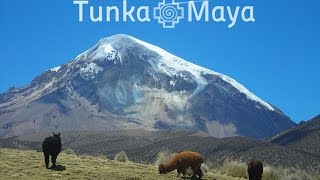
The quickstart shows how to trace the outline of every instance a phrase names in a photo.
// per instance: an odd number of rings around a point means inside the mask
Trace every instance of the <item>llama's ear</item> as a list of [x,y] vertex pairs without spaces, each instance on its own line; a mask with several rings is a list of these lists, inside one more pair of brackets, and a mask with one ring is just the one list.
[[55,136],[56,135],[53,131],[53,136]]
[[60,132],[59,131],[58,136],[60,136]]

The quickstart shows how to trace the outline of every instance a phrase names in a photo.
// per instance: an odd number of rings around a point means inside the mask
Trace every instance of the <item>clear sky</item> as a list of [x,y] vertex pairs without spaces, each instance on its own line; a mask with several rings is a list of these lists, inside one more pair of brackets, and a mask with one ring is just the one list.
[[[0,7],[0,66],[0,92],[4,92],[11,86],[21,87],[46,70],[67,62],[95,44],[101,38],[121,33],[130,35],[158,46],[186,60],[232,77],[242,84],[255,94],[266,101],[278,107],[296,122],[307,120],[320,113],[319,103],[320,99],[320,19],[320,0],[298,0],[292,1],[264,0],[212,0],[210,6],[221,5],[229,5],[233,8],[237,5],[254,5],[254,11],[255,23],[244,23],[239,21],[231,30],[227,28],[228,23],[202,22],[182,22],[173,29],[164,29],[154,20],[148,23],[132,22],[106,22],[94,23],[88,20],[89,12],[84,12],[85,22],[78,22],[78,7],[74,5],[72,0],[30,0],[26,1],[16,0],[2,0]],[[90,4],[106,6],[118,4],[120,8],[123,1],[107,0],[89,0]],[[127,0],[129,5],[150,5],[150,9],[160,1],[154,0]]]

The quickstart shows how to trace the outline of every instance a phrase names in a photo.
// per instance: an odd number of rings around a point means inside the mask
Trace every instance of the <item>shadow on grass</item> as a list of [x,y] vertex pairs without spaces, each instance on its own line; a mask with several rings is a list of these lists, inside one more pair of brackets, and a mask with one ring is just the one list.
[[54,171],[62,171],[66,170],[66,167],[62,165],[57,165],[59,166],[52,166],[50,169]]

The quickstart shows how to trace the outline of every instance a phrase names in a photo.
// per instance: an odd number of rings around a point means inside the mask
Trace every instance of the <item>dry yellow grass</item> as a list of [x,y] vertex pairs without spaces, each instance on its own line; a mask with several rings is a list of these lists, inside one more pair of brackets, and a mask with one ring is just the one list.
[[[311,172],[307,172],[303,170],[295,168],[289,168],[277,167],[266,165],[265,165],[263,170],[262,179],[263,180],[320,180],[320,173],[319,169],[315,169]],[[246,178],[248,177],[246,163],[242,162],[226,160],[223,165],[218,170],[214,170],[212,171],[216,171],[220,174],[224,174],[228,176]]]
[[[165,175],[158,174],[158,169],[153,165],[146,165],[129,162],[121,163],[101,157],[83,156],[79,156],[71,154],[61,153],[58,157],[57,164],[65,166],[67,170],[61,171],[55,171],[49,170],[44,167],[43,154],[39,152],[28,150],[4,149],[0,149],[0,179],[10,180],[11,179],[41,179],[51,180],[60,179],[93,179],[98,180],[100,179],[113,180],[176,180],[182,178],[176,178],[176,171]],[[209,180],[239,180],[242,178],[235,178],[223,175],[209,173],[202,179]]]
[[225,174],[233,177],[248,178],[247,167],[247,165],[245,163],[236,161],[226,160],[225,161],[222,167],[218,170],[220,174]]

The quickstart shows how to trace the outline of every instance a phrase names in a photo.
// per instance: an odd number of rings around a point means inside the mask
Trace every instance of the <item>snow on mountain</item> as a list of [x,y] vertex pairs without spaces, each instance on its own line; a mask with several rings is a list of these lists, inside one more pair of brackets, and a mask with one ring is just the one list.
[[151,130],[178,128],[182,128],[200,130],[217,137],[240,135],[258,138],[263,138],[291,127],[295,124],[278,109],[272,106],[255,95],[235,80],[225,75],[196,65],[178,57],[156,46],[127,35],[120,34],[102,39],[95,45],[79,55],[73,60],[63,65],[50,69],[34,79],[30,85],[20,89],[0,94],[0,136],[13,136],[31,132],[37,132],[43,130],[80,130],[101,131],[117,129],[126,129],[139,128]]
[[55,72],[60,71],[58,70],[62,67],[60,66],[55,67],[50,69],[51,72]]
[[177,75],[181,71],[187,71],[192,73],[196,78],[197,83],[198,87],[191,96],[192,97],[201,91],[208,84],[206,80],[201,76],[204,74],[211,74],[216,75],[220,77],[225,81],[233,86],[237,89],[242,93],[246,95],[248,99],[252,100],[257,102],[269,110],[274,111],[274,108],[269,104],[258,97],[252,93],[242,85],[235,80],[225,75],[202,67],[189,62],[174,55],[166,51],[161,48],[138,39],[127,35],[120,34],[107,38],[101,39],[97,45],[77,57],[83,56],[90,59],[102,59],[106,57],[109,60],[114,60],[115,58],[116,52],[112,46],[113,42],[118,42],[122,38],[129,38],[133,40],[137,43],[152,51],[156,52],[158,54],[162,57],[157,63],[153,63],[154,67],[158,70],[163,72],[171,76]]
[[80,73],[81,77],[82,77],[87,80],[90,79],[94,79],[95,77],[98,73],[103,71],[104,69],[93,62],[92,62],[88,64],[84,67],[80,69]]
[[[274,108],[270,105],[252,93],[242,85],[233,79],[227,76],[222,74],[202,67],[189,62],[171,54],[162,49],[158,47],[130,36],[129,37],[133,39],[138,43],[142,45],[143,45],[151,50],[156,52],[162,56],[161,63],[162,61],[161,67],[157,68],[165,72],[170,75],[173,75],[177,73],[177,71],[185,70],[190,72],[197,77],[198,83],[198,89],[194,92],[196,93],[202,90],[207,84],[206,80],[205,79],[201,77],[201,75],[206,73],[216,75],[220,77],[225,81],[229,83],[241,92],[245,94],[246,94],[247,98],[251,100],[255,101],[272,111],[274,111]],[[173,69],[177,70],[172,72],[169,71]]]

